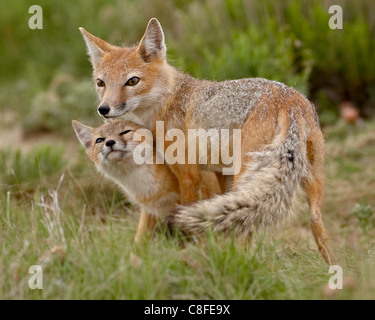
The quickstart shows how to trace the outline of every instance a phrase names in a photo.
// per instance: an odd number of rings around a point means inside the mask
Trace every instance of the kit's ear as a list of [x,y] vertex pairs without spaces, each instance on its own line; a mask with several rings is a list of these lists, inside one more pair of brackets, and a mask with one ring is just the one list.
[[149,22],[145,32],[139,44],[138,48],[138,52],[142,58],[146,62],[150,62],[156,58],[162,60],[166,59],[166,46],[164,40],[164,34],[161,26],[159,22],[156,18],[152,18]]
[[92,128],[81,123],[75,120],[73,120],[72,123],[72,125],[77,136],[80,142],[86,149],[90,147],[92,142],[93,128]]
[[87,48],[88,54],[90,57],[91,62],[94,68],[95,68],[100,61],[106,53],[110,51],[112,47],[110,44],[86,31],[84,28],[80,27],[79,29],[81,32],[85,41]]

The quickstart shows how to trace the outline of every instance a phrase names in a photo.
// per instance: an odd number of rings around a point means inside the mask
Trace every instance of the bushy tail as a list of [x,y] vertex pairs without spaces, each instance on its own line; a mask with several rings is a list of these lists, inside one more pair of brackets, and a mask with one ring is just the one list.
[[279,225],[290,213],[293,202],[302,178],[308,177],[309,166],[306,152],[305,133],[301,129],[296,120],[291,119],[284,133],[279,133],[275,138],[272,144],[265,146],[263,150],[248,154],[251,158],[235,189],[227,193],[208,200],[200,201],[190,206],[182,207],[173,218],[173,225],[188,234],[202,234],[210,227],[214,232],[221,232],[229,234],[233,232],[240,238],[249,236],[254,229],[261,227],[270,227]]

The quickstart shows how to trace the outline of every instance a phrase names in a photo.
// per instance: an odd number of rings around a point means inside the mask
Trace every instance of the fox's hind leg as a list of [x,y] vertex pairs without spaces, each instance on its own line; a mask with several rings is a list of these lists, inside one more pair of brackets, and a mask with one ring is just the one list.
[[328,238],[322,219],[321,209],[323,200],[324,178],[323,168],[324,162],[324,140],[320,131],[313,136],[314,139],[307,142],[307,153],[309,161],[311,165],[311,178],[303,181],[303,187],[306,193],[310,208],[311,228],[320,253],[327,264],[332,265],[336,263],[335,257],[328,241]]

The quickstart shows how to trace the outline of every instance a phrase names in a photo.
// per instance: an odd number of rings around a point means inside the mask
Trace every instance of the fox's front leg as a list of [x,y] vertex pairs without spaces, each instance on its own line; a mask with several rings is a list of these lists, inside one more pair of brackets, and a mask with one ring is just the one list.
[[140,218],[137,231],[135,238],[135,243],[139,244],[142,240],[145,235],[152,232],[154,229],[157,222],[157,220],[155,216],[149,214],[143,209],[142,208]]
[[179,184],[180,203],[182,205],[194,202],[200,199],[200,193],[199,195],[201,181],[198,166],[194,164],[177,164],[172,166],[172,170],[175,174],[178,180]]

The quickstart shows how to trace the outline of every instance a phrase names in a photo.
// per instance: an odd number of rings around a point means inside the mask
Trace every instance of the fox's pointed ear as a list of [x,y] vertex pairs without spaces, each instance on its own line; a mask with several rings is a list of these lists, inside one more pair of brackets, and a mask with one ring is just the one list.
[[146,30],[140,42],[138,47],[138,51],[140,55],[145,62],[149,62],[156,58],[162,60],[166,59],[166,46],[164,40],[164,34],[161,26],[159,22],[156,18],[152,18],[149,22]]
[[79,29],[81,32],[85,41],[90,59],[94,68],[96,67],[105,54],[105,53],[110,51],[112,47],[110,44],[86,31],[84,28],[80,27]]
[[92,142],[93,128],[92,128],[81,123],[75,120],[73,120],[72,123],[72,125],[77,136],[80,142],[86,149],[90,147]]

